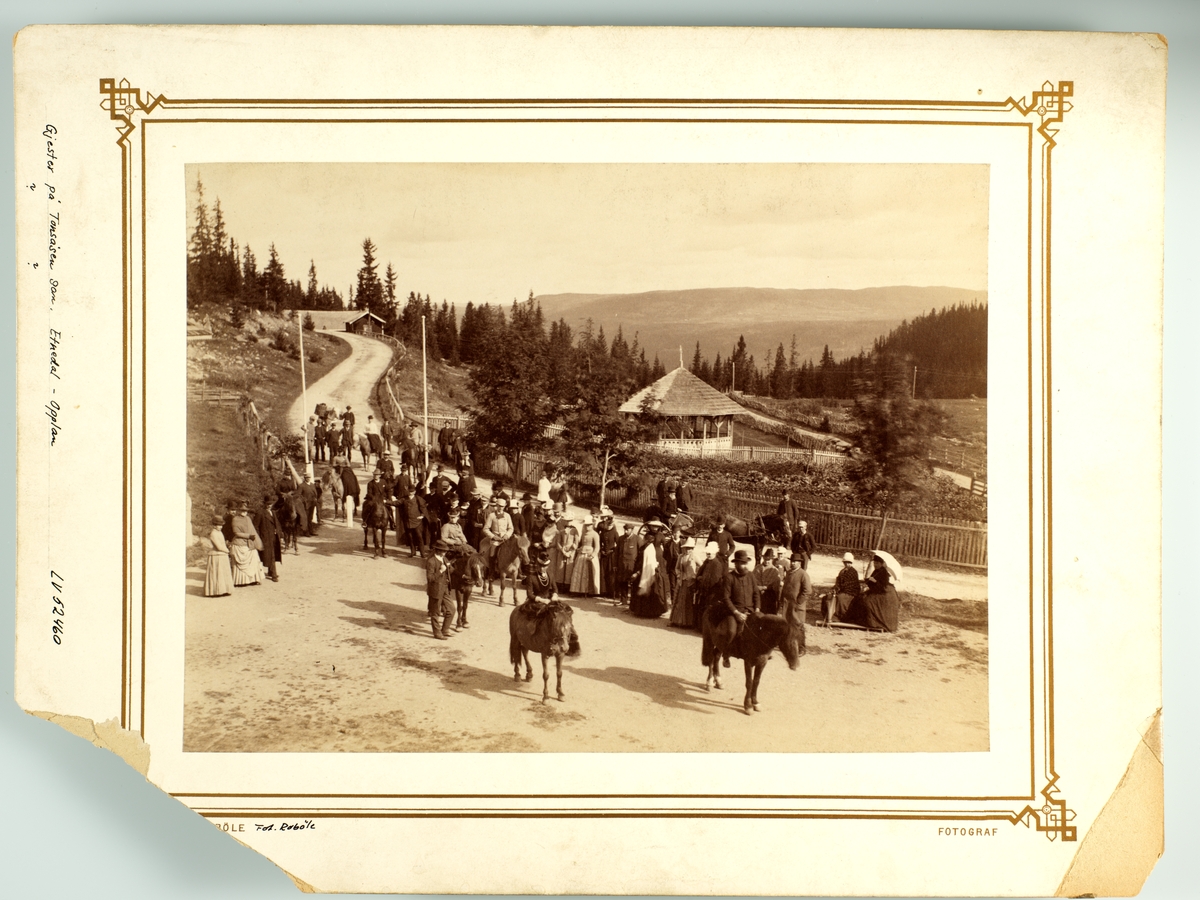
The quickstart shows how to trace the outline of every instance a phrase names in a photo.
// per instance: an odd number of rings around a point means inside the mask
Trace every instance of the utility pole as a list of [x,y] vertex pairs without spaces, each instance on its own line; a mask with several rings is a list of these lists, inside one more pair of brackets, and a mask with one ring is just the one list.
[[428,394],[427,377],[426,342],[426,329],[425,316],[422,314],[422,361],[423,383],[424,421],[424,433],[423,437],[424,455],[424,469],[428,473],[429,456]]
[[736,363],[731,361],[731,386],[730,391],[734,392],[736,388]]
[[310,459],[308,423],[306,383],[305,358],[303,336],[303,317],[297,316],[299,327],[299,347],[302,382],[302,426],[304,434],[305,462],[305,472],[309,477],[314,477],[314,469],[312,460]]
[[912,397],[915,401],[915,393],[917,373],[917,368],[918,367],[914,366],[913,374]]

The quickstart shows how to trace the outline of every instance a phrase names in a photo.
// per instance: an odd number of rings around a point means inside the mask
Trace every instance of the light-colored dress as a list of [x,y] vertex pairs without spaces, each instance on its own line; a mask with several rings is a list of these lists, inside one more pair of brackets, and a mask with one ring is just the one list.
[[238,515],[233,518],[232,524],[234,535],[230,548],[230,557],[232,565],[233,585],[238,586],[262,583],[264,575],[262,564],[256,545],[257,533],[249,517]]
[[599,560],[600,542],[598,533],[588,526],[584,531],[579,540],[570,580],[570,592],[590,596],[598,594],[600,590],[600,564]]
[[208,556],[204,590],[204,595],[210,597],[225,596],[231,594],[233,587],[233,578],[230,562],[229,551],[225,543],[224,537],[219,527],[214,527],[207,537],[212,545]]

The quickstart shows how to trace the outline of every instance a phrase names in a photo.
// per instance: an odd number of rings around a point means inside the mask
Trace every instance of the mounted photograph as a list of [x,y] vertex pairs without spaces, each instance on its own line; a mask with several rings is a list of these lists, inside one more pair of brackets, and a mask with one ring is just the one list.
[[187,323],[187,505],[183,739],[184,753],[341,752],[602,752],[975,753],[989,750],[988,479],[989,165],[960,163],[237,163],[185,164]]

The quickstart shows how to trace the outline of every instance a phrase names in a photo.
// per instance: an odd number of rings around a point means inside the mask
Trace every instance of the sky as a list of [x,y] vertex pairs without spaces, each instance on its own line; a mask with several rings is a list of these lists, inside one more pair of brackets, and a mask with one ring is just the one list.
[[376,246],[381,277],[388,261],[396,268],[400,296],[416,291],[460,306],[558,293],[629,293],[711,287],[846,288],[903,285],[987,288],[988,166],[982,165],[920,164],[456,164],[233,163],[186,166],[190,235],[194,222],[199,178],[209,208],[219,198],[228,233],[242,246],[249,244],[262,268],[273,242],[289,278],[306,283],[310,262],[315,262],[319,282],[346,294],[362,262],[362,241],[369,236]]

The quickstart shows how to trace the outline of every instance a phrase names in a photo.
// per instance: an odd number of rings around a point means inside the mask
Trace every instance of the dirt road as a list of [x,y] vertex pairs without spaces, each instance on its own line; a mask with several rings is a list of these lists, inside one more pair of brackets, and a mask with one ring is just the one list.
[[[725,690],[705,692],[698,633],[670,627],[666,619],[638,620],[606,600],[571,598],[583,653],[564,665],[565,701],[541,702],[540,660],[532,683],[514,682],[508,655],[508,619],[513,603],[478,598],[471,604],[470,626],[447,642],[433,641],[426,613],[423,561],[363,552],[362,529],[327,523],[282,562],[280,582],[236,589],[231,597],[204,598],[200,569],[187,570],[186,599],[185,751],[806,751],[980,751],[988,749],[987,636],[925,619],[905,620],[896,636],[808,628],[808,652],[792,672],[778,652],[761,680],[759,713],[747,718],[741,711],[744,676],[739,662],[723,671]],[[356,335],[338,335],[353,345],[352,357],[309,389],[309,407],[322,401],[366,411],[369,391],[387,364],[388,346]],[[905,587],[936,597],[986,598],[986,577],[911,569]],[[817,556],[811,565],[818,591],[829,584],[840,563],[833,557]],[[291,418],[298,429],[306,411],[297,403]]]
[[376,339],[348,333],[324,332],[350,343],[352,355],[321,378],[307,387],[307,410],[302,396],[295,401],[288,413],[288,422],[296,431],[300,431],[308,415],[312,414],[317,404],[323,402],[332,406],[340,412],[349,404],[356,414],[357,432],[361,430],[370,411],[369,398],[376,383],[390,363],[392,350],[389,345]]
[[740,711],[744,679],[739,662],[724,672],[725,690],[705,693],[699,634],[670,627],[666,620],[637,620],[605,600],[571,598],[583,653],[564,667],[565,702],[553,699],[542,705],[540,660],[534,657],[534,682],[514,682],[508,656],[508,620],[512,604],[477,598],[470,607],[470,628],[441,643],[431,638],[421,561],[362,553],[362,531],[328,523],[281,564],[281,582],[236,589],[232,597],[204,598],[200,570],[188,570],[184,744],[187,751],[954,751],[988,749],[987,636],[921,619],[904,622],[896,636],[807,628],[809,651],[793,672],[777,652],[760,685],[760,712],[749,718]]

